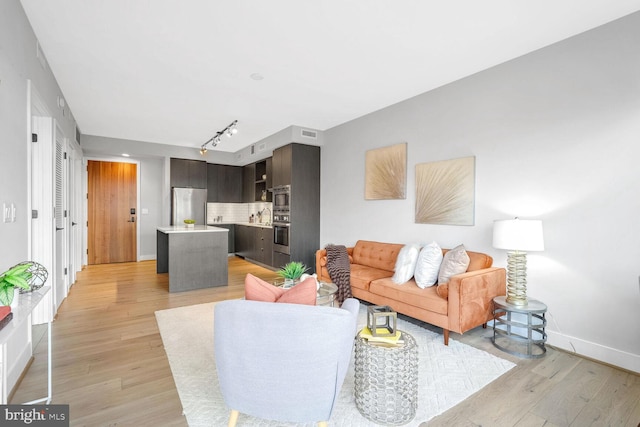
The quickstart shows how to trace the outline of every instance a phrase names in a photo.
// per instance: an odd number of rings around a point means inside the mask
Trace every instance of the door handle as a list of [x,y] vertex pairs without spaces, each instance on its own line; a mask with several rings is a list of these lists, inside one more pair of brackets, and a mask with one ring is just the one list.
[[132,218],[128,221],[126,222],[131,222],[131,223],[135,222],[135,217],[130,217]]
[[56,231],[59,231],[64,230],[64,227],[56,227]]
[[76,222],[72,222],[72,226],[76,226],[78,224]]

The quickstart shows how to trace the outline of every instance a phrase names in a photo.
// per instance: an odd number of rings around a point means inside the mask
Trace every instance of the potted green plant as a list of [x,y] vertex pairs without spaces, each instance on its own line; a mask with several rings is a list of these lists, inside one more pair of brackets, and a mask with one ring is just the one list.
[[185,219],[184,222],[187,228],[193,228],[195,224],[196,221],[193,219]]
[[28,281],[31,279],[32,273],[28,271],[32,264],[27,262],[19,264],[11,268],[0,275],[0,305],[11,305],[14,299],[20,288],[29,289]]
[[302,262],[293,261],[288,263],[279,270],[276,273],[285,280],[285,287],[289,287],[293,285],[308,269]]

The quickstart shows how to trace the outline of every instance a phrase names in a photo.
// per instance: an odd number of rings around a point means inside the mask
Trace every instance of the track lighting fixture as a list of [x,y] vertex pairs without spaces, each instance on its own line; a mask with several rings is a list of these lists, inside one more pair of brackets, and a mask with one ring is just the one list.
[[234,120],[232,123],[222,130],[215,133],[215,135],[208,140],[201,146],[200,153],[201,155],[205,155],[207,152],[207,145],[210,144],[215,148],[221,141],[221,135],[227,135],[227,137],[231,137],[238,132],[237,127],[236,128],[238,120]]

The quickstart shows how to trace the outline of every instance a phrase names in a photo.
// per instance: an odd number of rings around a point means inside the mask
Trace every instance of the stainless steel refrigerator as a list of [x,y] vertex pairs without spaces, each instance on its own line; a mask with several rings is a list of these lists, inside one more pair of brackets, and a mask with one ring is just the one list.
[[171,225],[183,225],[185,219],[194,219],[197,225],[206,225],[206,213],[207,193],[207,189],[187,188],[182,188],[174,187],[172,190],[172,208]]

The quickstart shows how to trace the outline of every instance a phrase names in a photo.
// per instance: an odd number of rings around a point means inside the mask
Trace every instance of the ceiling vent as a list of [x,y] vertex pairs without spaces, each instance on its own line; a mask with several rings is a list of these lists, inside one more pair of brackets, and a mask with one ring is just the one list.
[[265,151],[266,149],[266,143],[262,143],[258,145],[258,151]]
[[310,130],[306,129],[301,129],[301,136],[304,137],[312,139],[317,139],[317,132],[315,131]]

